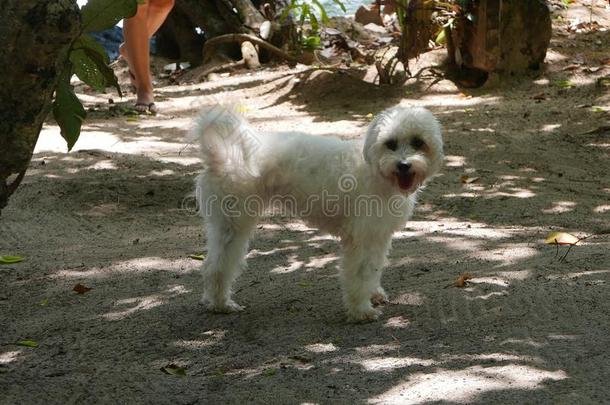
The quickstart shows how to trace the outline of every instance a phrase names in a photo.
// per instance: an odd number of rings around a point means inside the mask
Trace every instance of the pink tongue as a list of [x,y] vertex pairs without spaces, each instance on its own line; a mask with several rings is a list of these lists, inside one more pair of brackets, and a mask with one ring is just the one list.
[[413,173],[409,173],[405,175],[398,175],[397,177],[400,189],[407,190],[411,188],[413,184],[414,179],[414,175]]

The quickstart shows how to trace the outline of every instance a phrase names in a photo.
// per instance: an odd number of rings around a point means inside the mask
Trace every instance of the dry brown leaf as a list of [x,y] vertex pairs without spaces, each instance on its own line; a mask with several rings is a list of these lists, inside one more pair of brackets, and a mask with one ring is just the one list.
[[461,183],[465,184],[469,184],[480,181],[480,177],[470,177],[466,175],[464,175],[460,177],[460,179]]
[[541,93],[534,95],[532,98],[535,100],[539,101],[546,100],[547,96],[545,93]]
[[74,286],[73,291],[74,291],[79,294],[84,294],[91,290],[92,288],[87,287],[79,283]]
[[453,286],[460,288],[464,288],[466,285],[467,280],[473,279],[474,278],[472,274],[470,273],[461,273],[453,284]]
[[580,239],[573,235],[568,233],[562,232],[551,232],[547,237],[544,242],[546,244],[569,245],[574,245],[578,243]]

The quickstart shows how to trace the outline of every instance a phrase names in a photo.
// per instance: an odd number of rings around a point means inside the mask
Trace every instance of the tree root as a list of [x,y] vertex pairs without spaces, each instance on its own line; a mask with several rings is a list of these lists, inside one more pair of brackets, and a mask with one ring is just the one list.
[[275,55],[285,60],[294,64],[299,63],[305,63],[299,58],[293,57],[282,50],[267,42],[253,35],[242,33],[221,35],[210,39],[205,42],[203,49],[204,63],[208,61],[211,57],[211,50],[218,45],[228,43],[240,42],[248,41],[265,49]]

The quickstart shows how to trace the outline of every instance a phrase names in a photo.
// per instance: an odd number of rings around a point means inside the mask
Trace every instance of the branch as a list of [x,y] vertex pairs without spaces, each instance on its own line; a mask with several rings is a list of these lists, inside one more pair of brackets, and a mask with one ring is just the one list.
[[267,42],[253,35],[240,33],[221,35],[210,39],[205,42],[203,49],[204,61],[208,60],[207,56],[212,49],[218,45],[228,43],[249,41],[267,50],[277,56],[292,63],[304,63],[300,58],[296,58],[288,54],[282,50]]

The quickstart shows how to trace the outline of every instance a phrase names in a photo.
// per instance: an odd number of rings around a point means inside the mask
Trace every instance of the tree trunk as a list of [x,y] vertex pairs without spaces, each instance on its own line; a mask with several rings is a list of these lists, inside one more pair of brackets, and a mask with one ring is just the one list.
[[544,61],[550,40],[552,30],[549,8],[544,0],[480,0],[472,2],[458,17],[451,36],[452,47],[448,47],[450,60],[460,69],[471,69],[486,73],[511,74],[522,73],[528,69],[538,69]]
[[[286,27],[293,26],[291,19],[280,23],[275,6],[280,7],[285,6],[288,2],[283,0],[269,1],[264,6],[265,10],[264,14],[257,8],[261,1],[251,0],[176,0],[174,8],[161,28],[158,36],[159,50],[165,56],[177,59],[187,60],[196,65],[201,63],[203,59],[201,40],[201,35],[197,34],[196,28],[200,28],[204,32],[205,40],[228,34],[246,34],[258,36],[261,25],[266,21],[272,22],[276,35],[266,40],[277,47],[281,47],[294,39],[285,34],[292,32]],[[240,43],[227,43],[214,50],[234,59],[241,58]],[[266,56],[263,49],[263,61]]]
[[11,194],[15,191],[27,169],[44,120],[50,110],[52,98],[61,71],[67,60],[70,43],[79,35],[80,19],[80,12],[74,0],[0,0],[0,36],[2,43],[0,50],[0,76],[3,82],[0,86],[0,210],[5,207]]

